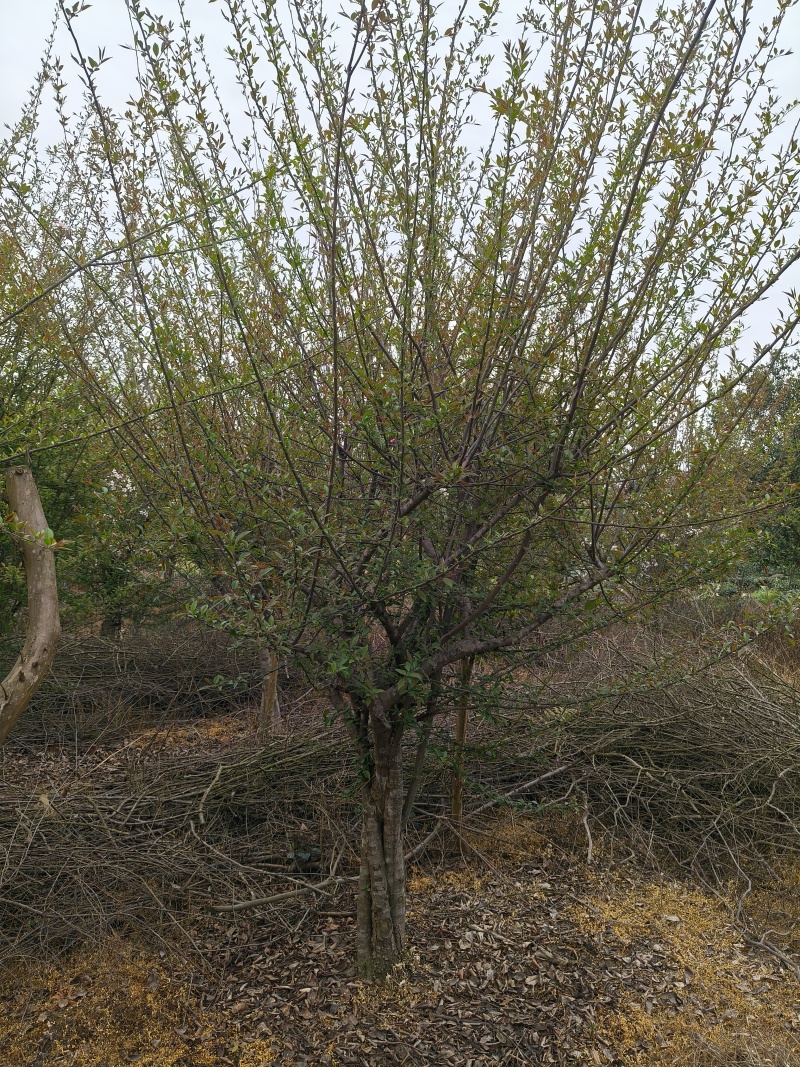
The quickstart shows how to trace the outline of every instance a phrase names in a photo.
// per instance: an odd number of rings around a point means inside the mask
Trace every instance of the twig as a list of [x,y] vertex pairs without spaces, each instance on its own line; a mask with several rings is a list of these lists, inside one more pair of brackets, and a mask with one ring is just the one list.
[[204,792],[201,798],[198,810],[198,815],[201,826],[205,824],[205,820],[204,805],[209,794],[219,779],[224,766],[220,764],[212,781]]
[[549,771],[485,803],[465,816],[464,822],[471,819],[485,811],[497,806],[505,800],[526,791],[543,782],[553,777],[570,769],[570,764],[564,764]]
[[211,905],[210,910],[215,913],[230,912],[236,912],[255,907],[259,907],[279,902],[301,896],[308,892],[321,892],[330,885],[358,881],[357,876],[336,876],[335,871],[341,858],[342,852],[333,861],[331,868],[331,875],[321,883],[315,884],[309,884],[299,889],[225,905]]

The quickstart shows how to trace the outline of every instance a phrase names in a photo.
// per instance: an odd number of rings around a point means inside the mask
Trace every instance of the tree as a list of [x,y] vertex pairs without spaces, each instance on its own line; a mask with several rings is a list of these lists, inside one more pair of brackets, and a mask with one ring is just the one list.
[[404,739],[416,731],[423,752],[431,718],[460,700],[458,675],[500,685],[509,667],[574,643],[724,572],[736,554],[736,518],[750,503],[727,446],[744,412],[725,401],[754,370],[788,348],[800,310],[790,296],[769,340],[745,355],[739,338],[744,315],[779,283],[800,254],[792,229],[800,196],[792,106],[779,102],[768,78],[788,2],[776,4],[774,20],[756,34],[752,3],[660,6],[648,21],[638,4],[545,0],[521,14],[519,39],[505,45],[502,72],[492,63],[498,2],[463,5],[450,20],[426,1],[352,6],[345,31],[313,0],[224,4],[243,108],[233,119],[221,105],[203,50],[184,18],[177,28],[130,0],[141,79],[125,116],[115,117],[101,104],[99,60],[81,52],[76,7],[62,6],[94,115],[85,146],[86,174],[125,264],[95,261],[83,276],[104,309],[105,349],[83,347],[79,373],[124,445],[128,476],[142,486],[162,486],[158,520],[175,541],[177,566],[202,567],[212,592],[193,603],[194,613],[295,661],[330,695],[358,754],[363,822],[357,941],[359,973],[383,976],[398,958],[405,942]]
[[795,369],[790,364],[756,377],[749,387],[757,392],[757,399],[750,404],[751,414],[745,431],[752,456],[750,473],[758,493],[774,504],[759,517],[758,534],[737,577],[739,586],[749,587],[766,600],[779,598],[800,585],[800,515],[797,490],[800,473],[798,446],[800,439],[800,422],[798,411],[800,384]]
[[15,664],[0,684],[0,746],[4,743],[45,677],[54,659],[60,637],[60,621],[54,550],[55,540],[46,520],[31,472],[27,467],[9,468],[6,477],[6,490],[15,534],[20,541],[26,569],[28,613],[26,640]]
[[[69,135],[58,65],[49,52],[22,116],[0,144],[0,457],[5,465],[30,464],[46,515],[65,543],[60,553],[60,594],[66,622],[93,620],[99,615],[109,631],[124,618],[139,619],[154,605],[164,606],[163,556],[151,539],[142,537],[149,520],[148,502],[129,481],[115,456],[115,443],[93,393],[80,371],[90,348],[95,367],[109,363],[102,319],[105,307],[125,278],[112,277],[100,301],[88,277],[89,263],[114,257],[104,226],[109,216],[102,203],[94,201],[79,148],[83,141]],[[0,632],[13,629],[27,602],[26,574],[13,538],[0,539]],[[41,152],[36,139],[47,81],[53,82],[65,132],[64,141]]]

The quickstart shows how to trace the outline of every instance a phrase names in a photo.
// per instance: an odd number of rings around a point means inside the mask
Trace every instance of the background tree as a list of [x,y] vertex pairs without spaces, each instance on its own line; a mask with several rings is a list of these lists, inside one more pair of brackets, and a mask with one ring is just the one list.
[[800,514],[798,507],[797,487],[800,476],[800,383],[791,362],[756,377],[750,384],[750,390],[755,394],[741,447],[749,450],[751,457],[749,474],[765,508],[756,525],[758,534],[730,590],[743,587],[767,602],[796,590],[800,585]]
[[27,616],[26,639],[14,665],[0,683],[0,746],[4,743],[35,694],[53,662],[60,637],[60,621],[54,550],[54,536],[47,523],[31,471],[26,467],[12,467],[6,473],[6,492],[11,509],[10,520],[24,559],[27,590]]
[[[101,198],[102,185],[91,186],[81,146],[91,149],[91,127],[86,114],[76,118],[76,135],[69,128],[58,64],[48,56],[22,117],[0,145],[0,456],[7,464],[30,463],[46,515],[64,543],[60,551],[61,598],[67,623],[100,620],[110,634],[125,617],[134,621],[170,599],[163,587],[164,556],[143,533],[150,516],[146,498],[126,479],[113,434],[107,433],[106,406],[100,408],[81,371],[91,350],[95,374],[110,366],[103,320],[105,304],[124,280],[108,276],[109,287],[100,294],[89,278],[92,260],[114,261],[118,273],[119,251],[108,247],[108,213]],[[0,540],[0,633],[14,628],[27,601],[25,574],[18,548],[9,537]],[[42,152],[37,143],[38,126],[47,84],[55,87],[56,104],[62,114],[64,140]]]

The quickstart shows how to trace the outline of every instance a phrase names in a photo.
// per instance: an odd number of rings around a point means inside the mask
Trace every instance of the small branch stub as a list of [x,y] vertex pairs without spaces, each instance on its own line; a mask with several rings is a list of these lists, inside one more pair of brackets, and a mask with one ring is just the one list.
[[28,614],[25,642],[16,662],[0,685],[0,745],[4,744],[49,670],[54,659],[61,633],[54,550],[45,540],[49,530],[32,472],[27,466],[11,467],[6,474],[6,494],[13,514],[26,569]]

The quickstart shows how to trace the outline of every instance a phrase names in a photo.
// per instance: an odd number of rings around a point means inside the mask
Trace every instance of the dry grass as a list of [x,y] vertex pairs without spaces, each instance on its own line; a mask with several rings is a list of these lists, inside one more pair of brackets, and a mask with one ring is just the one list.
[[[800,1067],[800,985],[777,960],[743,942],[724,902],[684,880],[648,876],[632,864],[610,869],[606,838],[596,840],[598,863],[588,868],[575,815],[504,819],[468,839],[475,846],[442,870],[416,869],[410,881],[413,933],[407,962],[384,985],[362,985],[347,977],[348,952],[329,961],[338,974],[328,974],[314,926],[336,931],[339,921],[309,918],[302,943],[309,946],[307,960],[293,935],[263,968],[276,978],[286,1004],[266,1011],[259,1029],[258,1012],[269,990],[244,991],[244,985],[266,985],[258,971],[237,970],[228,976],[233,1000],[224,987],[208,1002],[210,974],[193,979],[190,963],[181,964],[132,939],[108,938],[98,950],[75,949],[57,965],[43,962],[14,963],[0,981],[0,1063],[9,1067],[120,1067],[133,1061],[147,1067],[266,1067],[276,1058],[285,1066],[296,1062],[287,1045],[298,1026],[314,1038],[314,1049],[327,1049],[327,1059],[299,1056],[297,1063],[352,1063],[338,1055],[357,1031],[369,1037],[377,1028],[410,1043],[424,1014],[431,1052],[425,1067],[438,1066],[435,1051],[452,1040],[436,1020],[436,1001],[442,1001],[450,1035],[459,1033],[455,1013],[480,1016],[480,1005],[533,1020],[558,1010],[565,989],[581,990],[597,1007],[596,1025],[580,1031],[570,1063],[592,1065],[606,1062],[631,1067]],[[499,971],[523,942],[552,948],[575,978],[563,973],[517,992]],[[472,940],[459,943],[464,930],[488,921],[485,955]],[[357,1062],[369,1066],[400,1062],[402,1055],[381,1059],[380,1045]],[[497,998],[470,974],[486,975],[489,963],[496,969]],[[507,939],[499,945],[491,937],[495,923]],[[340,1030],[331,1025],[342,1017],[353,1021]],[[490,1057],[475,1064],[507,1062]],[[314,1003],[304,998],[313,986]],[[443,940],[451,956],[443,959]]]
[[[73,1067],[117,1067],[134,1062],[143,1067],[220,1067],[230,1044],[218,1041],[213,1018],[198,1018],[190,983],[178,983],[159,957],[150,950],[116,938],[108,938],[100,949],[76,951],[56,964],[40,962],[17,963],[7,970],[0,981],[0,1060],[7,1067],[27,1067],[32,1064],[69,1065]],[[271,1044],[261,1041],[251,1045],[239,1061],[243,1067],[264,1067],[271,1062]]]
[[800,988],[793,974],[768,954],[747,944],[732,919],[733,905],[685,881],[646,877],[630,872],[588,871],[585,903],[575,905],[574,919],[583,929],[592,930],[600,938],[611,936],[620,946],[621,966],[644,972],[657,959],[660,978],[647,989],[627,992],[615,1009],[602,1015],[600,1030],[623,1063],[643,1067],[709,1067],[726,1064],[748,1067],[800,1067]]
[[746,1035],[737,1035],[718,1044],[695,1037],[693,1049],[682,1058],[673,1060],[674,1067],[800,1067],[800,1043],[779,1035],[770,1035],[754,1037]]

